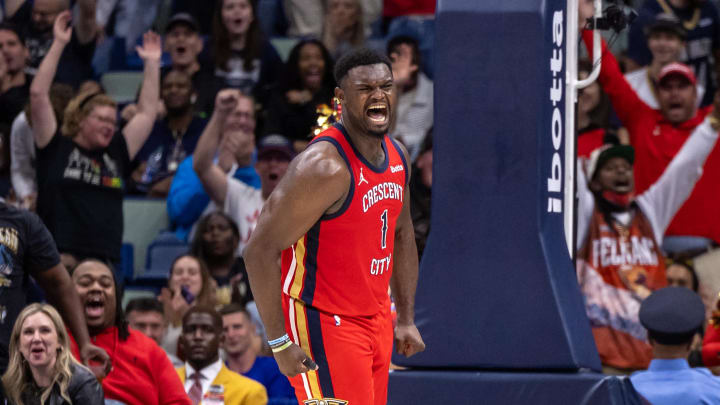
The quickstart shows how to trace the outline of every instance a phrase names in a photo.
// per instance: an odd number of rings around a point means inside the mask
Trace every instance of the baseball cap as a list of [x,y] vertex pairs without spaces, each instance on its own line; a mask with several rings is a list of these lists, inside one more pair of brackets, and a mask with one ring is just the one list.
[[660,83],[666,78],[673,75],[679,75],[687,79],[692,85],[696,85],[696,78],[694,73],[692,69],[688,66],[682,63],[674,62],[667,65],[662,68],[658,75],[658,83]]
[[260,160],[268,159],[271,155],[278,154],[287,158],[288,161],[293,159],[296,154],[291,141],[287,138],[281,135],[276,134],[272,134],[264,137],[259,140],[257,148],[257,159]]
[[683,287],[667,287],[655,291],[641,303],[639,314],[639,319],[641,323],[658,343],[671,345],[685,343],[702,327],[705,321],[705,307],[700,297],[690,289]]
[[181,13],[177,13],[172,16],[168,22],[166,26],[165,32],[166,34],[175,26],[179,24],[183,24],[189,27],[192,31],[197,32],[199,31],[199,25],[196,19],[192,15],[188,13],[183,12]]
[[620,157],[625,159],[632,165],[634,162],[634,149],[631,145],[613,144],[606,144],[592,152],[586,166],[586,171],[588,180],[592,180],[598,169],[602,168],[603,165],[613,157]]
[[666,32],[677,35],[680,39],[685,40],[687,36],[687,32],[683,27],[679,19],[674,15],[666,13],[661,13],[656,16],[654,21],[649,24],[645,27],[645,35],[649,36],[654,33],[661,32]]

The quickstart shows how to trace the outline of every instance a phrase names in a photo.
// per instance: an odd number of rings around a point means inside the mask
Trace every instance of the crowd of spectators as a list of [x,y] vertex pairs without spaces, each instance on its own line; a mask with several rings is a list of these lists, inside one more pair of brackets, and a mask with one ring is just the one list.
[[[638,391],[653,403],[672,403],[678,398],[692,402],[686,393],[714,402],[719,380],[702,366],[718,374],[720,363],[717,298],[720,291],[715,275],[720,267],[717,257],[720,233],[716,204],[720,199],[717,184],[720,173],[720,146],[716,146],[720,124],[720,96],[717,92],[720,18],[716,2],[684,0],[646,0],[630,2],[640,14],[630,27],[627,46],[613,49],[603,40],[598,81],[580,91],[578,98],[578,204],[577,273],[603,368],[607,374],[629,374]],[[587,55],[592,55],[592,33],[585,28],[593,12],[593,1],[581,0],[579,25]],[[588,76],[595,64],[581,59],[578,67],[580,79]]]
[[[282,178],[292,158],[303,151],[323,123],[331,126],[340,109],[334,99],[334,62],[352,49],[371,47],[391,58],[401,100],[392,132],[417,156],[414,209],[418,225],[418,243],[424,244],[429,228],[432,151],[432,36],[435,1],[330,0],[321,2],[302,0],[6,0],[0,6],[0,209],[2,257],[15,265],[0,277],[0,290],[13,286],[1,303],[0,370],[9,404],[58,403],[188,404],[222,395],[226,404],[296,404],[295,393],[273,359],[252,297],[242,252],[266,199]],[[133,221],[123,209],[126,201],[166,201],[171,236],[188,250],[164,264],[165,276],[145,284],[119,271],[128,264],[123,253],[124,225]],[[113,74],[135,72],[138,86],[133,100],[118,96]],[[23,309],[25,303],[46,299],[56,307],[35,303]],[[137,292],[133,299],[123,300],[126,289]]]
[[[433,1],[381,0],[216,0],[204,2],[185,0],[5,0],[0,35],[0,188],[2,220],[20,229],[13,234],[29,241],[12,282],[38,283],[61,314],[45,305],[23,307],[19,289],[3,330],[0,355],[4,382],[61,400],[92,399],[101,389],[86,382],[89,371],[68,352],[98,375],[111,370],[101,381],[103,397],[127,404],[196,404],[205,394],[224,392],[226,404],[290,404],[295,399],[268,351],[241,254],[266,199],[281,180],[294,156],[304,150],[328,111],[335,112],[333,63],[350,50],[367,46],[388,54],[399,98],[390,134],[406,146],[412,159],[411,208],[420,256],[430,229],[433,145]],[[605,372],[626,374],[647,368],[652,359],[662,358],[663,340],[648,332],[640,313],[644,300],[667,285],[690,289],[704,298],[707,321],[679,351],[694,366],[720,366],[720,317],[714,298],[720,290],[712,274],[720,264],[703,258],[719,256],[720,220],[715,206],[719,200],[720,151],[716,143],[720,126],[720,98],[717,94],[720,48],[720,15],[714,1],[672,0],[635,0],[640,16],[630,28],[626,49],[603,48],[600,78],[578,95],[578,277]],[[172,235],[189,249],[167,264],[167,283],[152,297],[134,299],[123,309],[124,280],[117,271],[122,263],[123,202],[132,197],[166,200]],[[118,102],[100,83],[108,70],[143,70],[136,100]],[[581,27],[592,12],[592,0],[581,0]],[[86,320],[86,330],[70,312],[79,303]],[[589,77],[593,63],[580,60],[579,78]],[[22,402],[23,391],[5,390],[13,402]],[[66,334],[60,315],[68,322],[71,334]],[[31,369],[17,369],[25,358]],[[285,52],[275,46],[290,40]],[[591,33],[581,34],[589,48]]]

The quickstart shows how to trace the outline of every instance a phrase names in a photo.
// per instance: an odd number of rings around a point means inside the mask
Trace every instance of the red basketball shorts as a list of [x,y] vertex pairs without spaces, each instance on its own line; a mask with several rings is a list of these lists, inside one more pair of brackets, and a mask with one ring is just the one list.
[[389,305],[387,309],[371,317],[359,317],[339,316],[316,310],[283,294],[283,306],[286,316],[286,329],[293,342],[299,345],[318,365],[318,370],[309,372],[290,378],[300,405],[385,405],[387,401],[387,389],[393,340],[393,328]]

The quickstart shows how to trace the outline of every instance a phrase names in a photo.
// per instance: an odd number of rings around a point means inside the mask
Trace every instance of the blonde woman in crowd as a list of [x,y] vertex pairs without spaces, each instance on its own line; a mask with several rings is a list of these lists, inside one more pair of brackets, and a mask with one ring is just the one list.
[[79,363],[71,354],[68,335],[59,313],[51,305],[35,303],[28,306],[19,314],[12,331],[9,348],[10,358],[8,369],[1,379],[7,396],[14,405],[32,405],[36,404],[59,405],[71,404],[102,405],[104,401],[102,388],[92,372]]

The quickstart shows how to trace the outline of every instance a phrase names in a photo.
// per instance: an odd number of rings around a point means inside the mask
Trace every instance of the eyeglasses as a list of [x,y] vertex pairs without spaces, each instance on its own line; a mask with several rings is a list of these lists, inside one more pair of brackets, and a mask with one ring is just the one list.
[[107,117],[100,116],[96,114],[92,114],[88,116],[103,123],[108,124],[114,127],[118,124],[116,124],[116,120],[115,118]]

